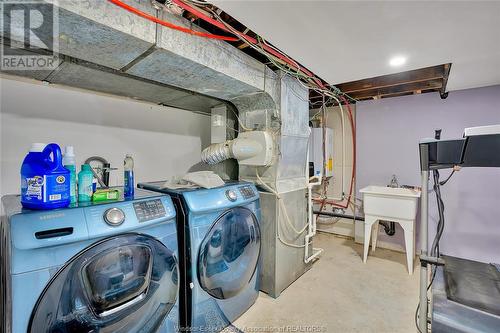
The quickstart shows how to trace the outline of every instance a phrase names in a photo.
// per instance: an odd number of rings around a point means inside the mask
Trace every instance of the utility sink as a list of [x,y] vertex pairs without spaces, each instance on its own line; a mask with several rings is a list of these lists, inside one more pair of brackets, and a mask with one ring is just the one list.
[[420,196],[420,191],[403,188],[394,188],[383,186],[368,186],[360,190],[364,198],[364,211],[365,215],[371,215],[381,217],[385,217],[389,220],[397,219],[410,220],[414,220],[416,216],[418,199]]
[[413,260],[415,252],[415,221],[417,213],[418,200],[420,196],[420,191],[403,188],[395,188],[380,186],[368,186],[360,190],[363,195],[363,200],[365,217],[364,226],[364,238],[363,261],[366,263],[369,245],[371,236],[372,244],[372,252],[376,247],[379,221],[384,220],[398,223],[402,228],[404,232],[405,246],[406,250],[407,264],[409,274],[413,274]]

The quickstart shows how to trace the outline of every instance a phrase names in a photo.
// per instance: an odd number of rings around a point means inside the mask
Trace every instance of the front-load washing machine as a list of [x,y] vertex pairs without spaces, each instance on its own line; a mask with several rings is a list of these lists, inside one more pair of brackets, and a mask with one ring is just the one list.
[[4,213],[1,224],[1,257],[2,263],[0,285],[2,292],[0,308],[2,331],[8,333],[69,332],[82,333],[175,332],[178,328],[178,250],[175,220],[176,214],[171,198],[167,195],[142,190],[138,190],[134,198],[117,201],[83,205],[48,211],[22,210],[19,196],[11,195],[2,198]]
[[176,207],[180,239],[180,258],[186,279],[183,283],[185,302],[183,321],[186,331],[218,332],[228,326],[254,304],[259,292],[258,278],[259,274],[261,241],[260,230],[260,207],[258,191],[252,183],[228,183],[224,186],[210,189],[167,189],[163,187],[164,182],[139,183],[140,188],[166,193],[170,195]]

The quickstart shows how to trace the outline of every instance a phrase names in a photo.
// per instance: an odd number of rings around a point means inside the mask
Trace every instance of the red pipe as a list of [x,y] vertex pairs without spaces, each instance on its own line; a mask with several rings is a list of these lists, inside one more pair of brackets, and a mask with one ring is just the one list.
[[156,23],[169,28],[183,32],[189,34],[207,38],[220,40],[231,41],[237,41],[239,38],[217,35],[196,31],[161,20],[157,18],[126,4],[119,0],[107,0],[111,3],[139,16]]
[[208,16],[202,12],[190,6],[179,0],[172,0],[173,3],[201,19],[219,28],[220,29],[233,34],[233,32],[228,29],[224,24]]

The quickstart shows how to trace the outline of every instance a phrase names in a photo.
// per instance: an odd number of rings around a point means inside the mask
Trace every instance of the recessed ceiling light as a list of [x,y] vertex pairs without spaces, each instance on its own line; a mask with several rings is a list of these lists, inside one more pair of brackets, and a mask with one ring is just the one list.
[[390,59],[389,64],[394,67],[396,67],[404,65],[406,62],[406,57],[402,56],[395,56]]

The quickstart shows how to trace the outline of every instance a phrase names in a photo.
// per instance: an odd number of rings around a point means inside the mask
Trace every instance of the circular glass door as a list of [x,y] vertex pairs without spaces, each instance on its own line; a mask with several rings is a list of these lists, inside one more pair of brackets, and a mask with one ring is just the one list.
[[153,237],[136,234],[128,234],[105,239],[80,252],[69,261],[53,276],[37,301],[31,317],[28,332],[76,332],[82,333],[93,332],[156,332],[162,324],[175,303],[178,292],[177,261],[173,252]]
[[248,208],[237,207],[224,212],[214,223],[201,244],[198,256],[198,277],[201,287],[212,296],[219,299],[231,298],[247,287],[256,270],[260,253],[260,230],[257,218]]

